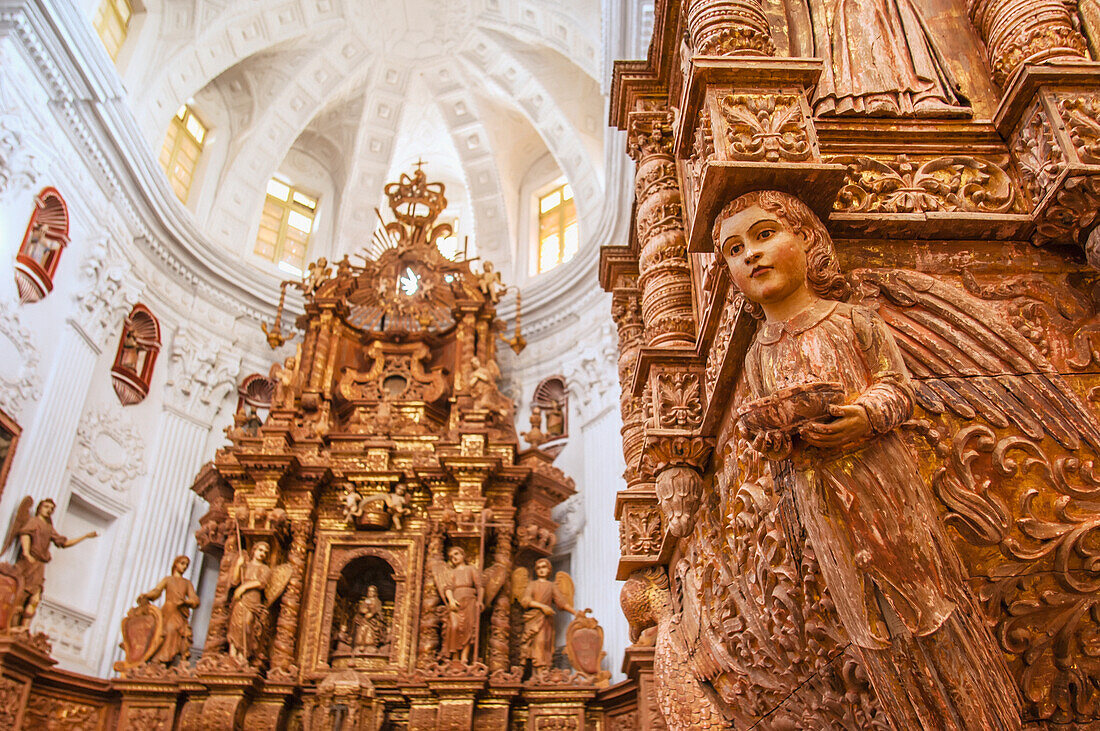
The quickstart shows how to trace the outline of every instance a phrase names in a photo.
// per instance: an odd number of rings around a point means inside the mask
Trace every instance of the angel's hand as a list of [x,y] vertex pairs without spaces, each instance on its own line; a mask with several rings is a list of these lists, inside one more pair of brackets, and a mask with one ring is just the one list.
[[792,446],[789,435],[776,431],[761,431],[755,435],[752,441],[753,449],[766,458],[775,461],[785,459],[790,453]]
[[813,446],[825,448],[837,448],[861,441],[873,432],[865,408],[856,404],[849,405],[833,405],[829,407],[829,414],[837,418],[829,422],[812,422],[802,427],[800,431],[801,437]]

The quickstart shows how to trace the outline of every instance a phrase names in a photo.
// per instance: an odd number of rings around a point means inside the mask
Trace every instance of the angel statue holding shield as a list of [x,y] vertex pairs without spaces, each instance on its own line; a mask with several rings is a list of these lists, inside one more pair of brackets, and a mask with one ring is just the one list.
[[[842,276],[829,233],[812,210],[794,196],[774,191],[756,191],[732,200],[720,213],[713,227],[714,243],[746,305],[763,319],[745,358],[742,377],[750,400],[739,409],[739,427],[756,452],[765,459],[778,493],[793,497],[794,514],[815,554],[841,623],[859,652],[878,696],[890,699],[892,720],[897,728],[950,729],[1020,729],[1019,698],[1003,657],[965,583],[966,573],[941,524],[932,493],[919,472],[916,456],[897,430],[912,415],[918,392],[892,330],[877,310],[847,302],[851,284]],[[908,272],[911,282],[937,297],[944,286],[917,272]]]
[[558,571],[551,583],[552,564],[547,558],[539,558],[535,564],[535,577],[532,581],[527,568],[518,568],[513,571],[512,587],[513,597],[524,609],[521,642],[521,656],[526,660],[530,660],[534,669],[550,667],[553,659],[555,630],[556,608],[580,617],[579,612],[573,607],[574,589],[573,581],[567,573]]
[[251,556],[247,561],[243,550],[239,554],[230,574],[230,585],[236,587],[232,595],[227,638],[230,656],[245,665],[255,658],[262,639],[268,613],[272,605],[279,599],[289,580],[293,568],[288,562],[272,567],[267,563],[271,546],[265,541],[258,541],[253,545]]

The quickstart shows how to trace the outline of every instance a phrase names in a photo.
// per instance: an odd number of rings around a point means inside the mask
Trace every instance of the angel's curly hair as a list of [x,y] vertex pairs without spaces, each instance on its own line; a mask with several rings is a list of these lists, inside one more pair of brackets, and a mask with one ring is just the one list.
[[720,227],[723,220],[755,205],[774,215],[794,233],[807,242],[807,280],[811,290],[824,299],[844,300],[851,294],[851,286],[841,272],[831,237],[819,218],[803,201],[789,194],[773,190],[762,190],[747,193],[731,201],[721,210],[712,227],[712,239],[716,252],[721,252]]

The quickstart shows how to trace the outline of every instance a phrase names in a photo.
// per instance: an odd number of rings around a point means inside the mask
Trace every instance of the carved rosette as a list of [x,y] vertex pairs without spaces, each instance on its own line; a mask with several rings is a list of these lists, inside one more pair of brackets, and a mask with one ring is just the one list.
[[761,3],[754,0],[694,0],[688,4],[687,13],[688,32],[692,48],[697,55],[712,56],[775,56],[775,49],[768,20]]
[[1024,65],[1060,60],[1087,60],[1086,42],[1075,26],[1069,5],[1059,0],[1031,0],[1024,2],[1009,0],[970,0],[968,4],[969,16],[986,44],[995,81],[1003,88],[1016,71]]
[[629,150],[636,161],[637,236],[641,250],[639,260],[639,285],[641,289],[641,308],[648,346],[686,346],[694,344],[694,321],[692,313],[690,268],[684,231],[682,202],[672,153],[673,135],[671,114],[666,111],[640,111],[631,113],[629,140]]

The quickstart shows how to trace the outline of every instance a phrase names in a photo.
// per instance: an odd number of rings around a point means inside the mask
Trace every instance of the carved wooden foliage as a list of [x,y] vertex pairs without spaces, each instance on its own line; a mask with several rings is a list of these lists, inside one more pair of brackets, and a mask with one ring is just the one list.
[[847,182],[838,194],[836,209],[845,212],[908,213],[928,211],[959,211],[997,213],[1010,211],[1015,200],[1014,189],[1010,178],[999,165],[989,160],[965,156],[940,157],[922,162],[910,160],[905,154],[887,162],[864,156],[843,155],[829,160],[846,166]]

